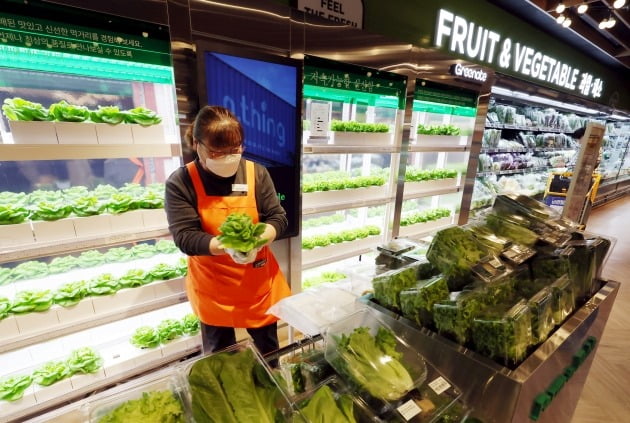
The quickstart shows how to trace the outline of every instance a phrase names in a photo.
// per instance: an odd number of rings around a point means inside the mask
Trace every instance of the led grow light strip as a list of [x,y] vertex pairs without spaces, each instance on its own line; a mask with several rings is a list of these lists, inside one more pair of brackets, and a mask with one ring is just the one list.
[[94,77],[169,84],[173,84],[173,72],[171,67],[141,63],[89,56],[4,45],[0,45],[0,67],[16,68],[48,72],[63,73]]

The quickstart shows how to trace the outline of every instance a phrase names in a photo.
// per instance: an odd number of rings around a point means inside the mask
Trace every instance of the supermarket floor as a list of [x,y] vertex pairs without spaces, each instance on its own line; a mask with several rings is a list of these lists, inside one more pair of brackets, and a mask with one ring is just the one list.
[[628,422],[630,413],[630,364],[628,353],[630,349],[630,283],[630,195],[592,211],[587,224],[586,230],[591,232],[616,238],[617,242],[603,270],[603,278],[618,281],[621,285],[606,326],[573,418],[572,423]]

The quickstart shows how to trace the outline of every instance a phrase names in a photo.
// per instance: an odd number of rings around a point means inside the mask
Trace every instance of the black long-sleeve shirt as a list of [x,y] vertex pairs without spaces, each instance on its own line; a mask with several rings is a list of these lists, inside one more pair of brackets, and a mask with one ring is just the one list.
[[[203,231],[200,218],[197,209],[197,198],[192,181],[187,169],[184,165],[172,173],[168,178],[165,185],[165,207],[170,231],[176,244],[181,251],[190,256],[199,255],[210,255],[209,246],[212,235]],[[272,180],[266,168],[259,164],[255,164],[255,195],[259,217],[259,221],[272,225],[279,237],[286,229],[288,224],[286,212],[280,203]],[[226,178],[219,177],[204,170],[198,160],[194,162],[197,167],[207,196],[235,196],[247,194],[232,191],[232,184],[247,184],[246,178],[245,159],[241,160],[237,172],[234,176]]]

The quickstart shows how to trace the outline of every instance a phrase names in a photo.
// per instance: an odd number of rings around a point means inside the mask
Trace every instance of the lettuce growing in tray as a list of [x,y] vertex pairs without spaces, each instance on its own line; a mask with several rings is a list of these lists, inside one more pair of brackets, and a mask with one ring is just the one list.
[[5,99],[2,108],[3,113],[9,120],[18,121],[47,121],[52,119],[47,108],[43,107],[40,103],[36,103],[17,97]]
[[81,253],[78,258],[80,268],[85,268],[94,267],[104,263],[106,258],[104,254],[96,250],[89,250]]
[[147,108],[143,107],[138,107],[125,111],[125,123],[139,124],[143,126],[148,126],[155,125],[160,123],[162,119],[153,111]]
[[48,272],[51,274],[55,274],[64,273],[75,268],[79,267],[79,262],[78,258],[70,255],[53,258],[48,265]]
[[24,222],[28,216],[30,212],[23,205],[1,204],[0,207],[0,225],[18,224]]
[[158,333],[159,337],[161,343],[166,343],[179,337],[183,336],[183,331],[182,326],[180,321],[176,319],[169,318],[161,321],[156,328]]
[[157,347],[160,343],[160,337],[158,332],[155,328],[148,326],[143,326],[136,329],[132,335],[130,341],[131,344],[139,348],[153,348]]
[[71,376],[71,371],[68,365],[65,361],[49,361],[33,371],[33,380],[38,384],[42,386],[48,386],[65,378]]
[[71,204],[72,210],[77,216],[82,217],[97,215],[104,213],[107,208],[107,203],[100,201],[96,195],[92,195],[75,199]]
[[159,263],[148,271],[153,279],[154,280],[167,280],[172,279],[179,276],[179,273],[176,267],[172,265],[164,263]]
[[12,306],[10,301],[8,298],[4,297],[0,297],[0,320],[1,320],[7,317],[10,312]]
[[108,295],[113,294],[121,288],[119,280],[110,273],[106,273],[92,279],[88,283],[88,294],[93,296]]
[[184,316],[181,320],[181,325],[183,333],[187,335],[193,335],[197,334],[200,330],[200,322],[197,316],[191,313]]
[[153,391],[143,392],[141,397],[134,399],[127,400],[99,418],[98,423],[144,422],[159,423],[183,423],[187,421],[184,409],[181,402],[173,392],[169,390]]
[[0,267],[0,286],[10,283],[13,279],[12,274],[12,269],[10,268],[4,267]]
[[119,124],[123,122],[125,117],[124,112],[120,110],[118,106],[101,106],[99,105],[97,109],[90,111],[90,120],[96,123],[105,123],[113,125]]
[[140,243],[131,247],[130,250],[134,258],[148,258],[154,256],[156,253],[156,249],[154,245],[146,243]]
[[120,288],[132,288],[141,286],[151,282],[155,279],[152,274],[142,269],[130,269],[123,275],[119,278]]
[[54,303],[64,307],[70,307],[77,304],[88,295],[88,286],[87,282],[83,280],[68,282],[58,287],[54,294],[53,299]]
[[18,265],[12,269],[11,275],[14,280],[22,280],[40,277],[44,277],[49,274],[48,265],[43,262],[31,260],[31,261],[24,262]]
[[72,206],[61,202],[55,202],[41,201],[35,205],[31,211],[30,219],[36,221],[40,220],[45,221],[54,221],[68,217],[72,212]]
[[368,132],[385,133],[389,132],[389,125],[381,123],[364,123],[353,121],[349,121],[331,120],[331,130],[341,132]]
[[72,374],[81,373],[87,374],[94,373],[102,367],[103,360],[99,354],[93,349],[89,347],[82,347],[72,351],[66,362]]
[[163,240],[158,240],[155,244],[155,250],[159,253],[168,254],[176,252],[180,250],[178,248],[172,240],[162,239]]
[[111,195],[107,206],[108,210],[113,214],[118,214],[133,210],[138,208],[138,200],[129,194],[117,192]]
[[116,263],[129,261],[133,259],[133,254],[130,249],[123,247],[112,247],[104,253],[105,257],[105,261],[109,263]]
[[92,193],[102,200],[106,200],[108,201],[111,197],[113,195],[119,192],[118,191],[117,189],[111,185],[107,184],[100,184],[95,188],[93,189]]
[[192,365],[188,377],[192,401],[192,410],[193,416],[197,422],[214,422],[212,421],[271,423],[283,421],[281,408],[282,394],[261,363],[259,363],[252,349],[247,348],[240,351],[229,351],[217,353],[201,358]]
[[16,401],[22,398],[25,390],[32,384],[33,379],[31,375],[18,375],[16,376],[12,376],[0,381],[0,400],[11,401]]
[[18,314],[33,312],[41,312],[50,309],[53,303],[53,294],[51,290],[25,290],[17,293],[14,298],[11,309],[11,313]]
[[66,100],[62,100],[49,106],[49,111],[55,121],[66,122],[83,122],[89,119],[90,113],[87,107],[70,104]]

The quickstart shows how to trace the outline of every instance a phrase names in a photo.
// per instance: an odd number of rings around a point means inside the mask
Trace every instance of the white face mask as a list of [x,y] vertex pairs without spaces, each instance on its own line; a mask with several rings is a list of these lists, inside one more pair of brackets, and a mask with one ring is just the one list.
[[215,174],[219,176],[224,178],[232,176],[237,172],[240,161],[242,154],[231,154],[217,159],[206,158],[205,162],[206,168]]

